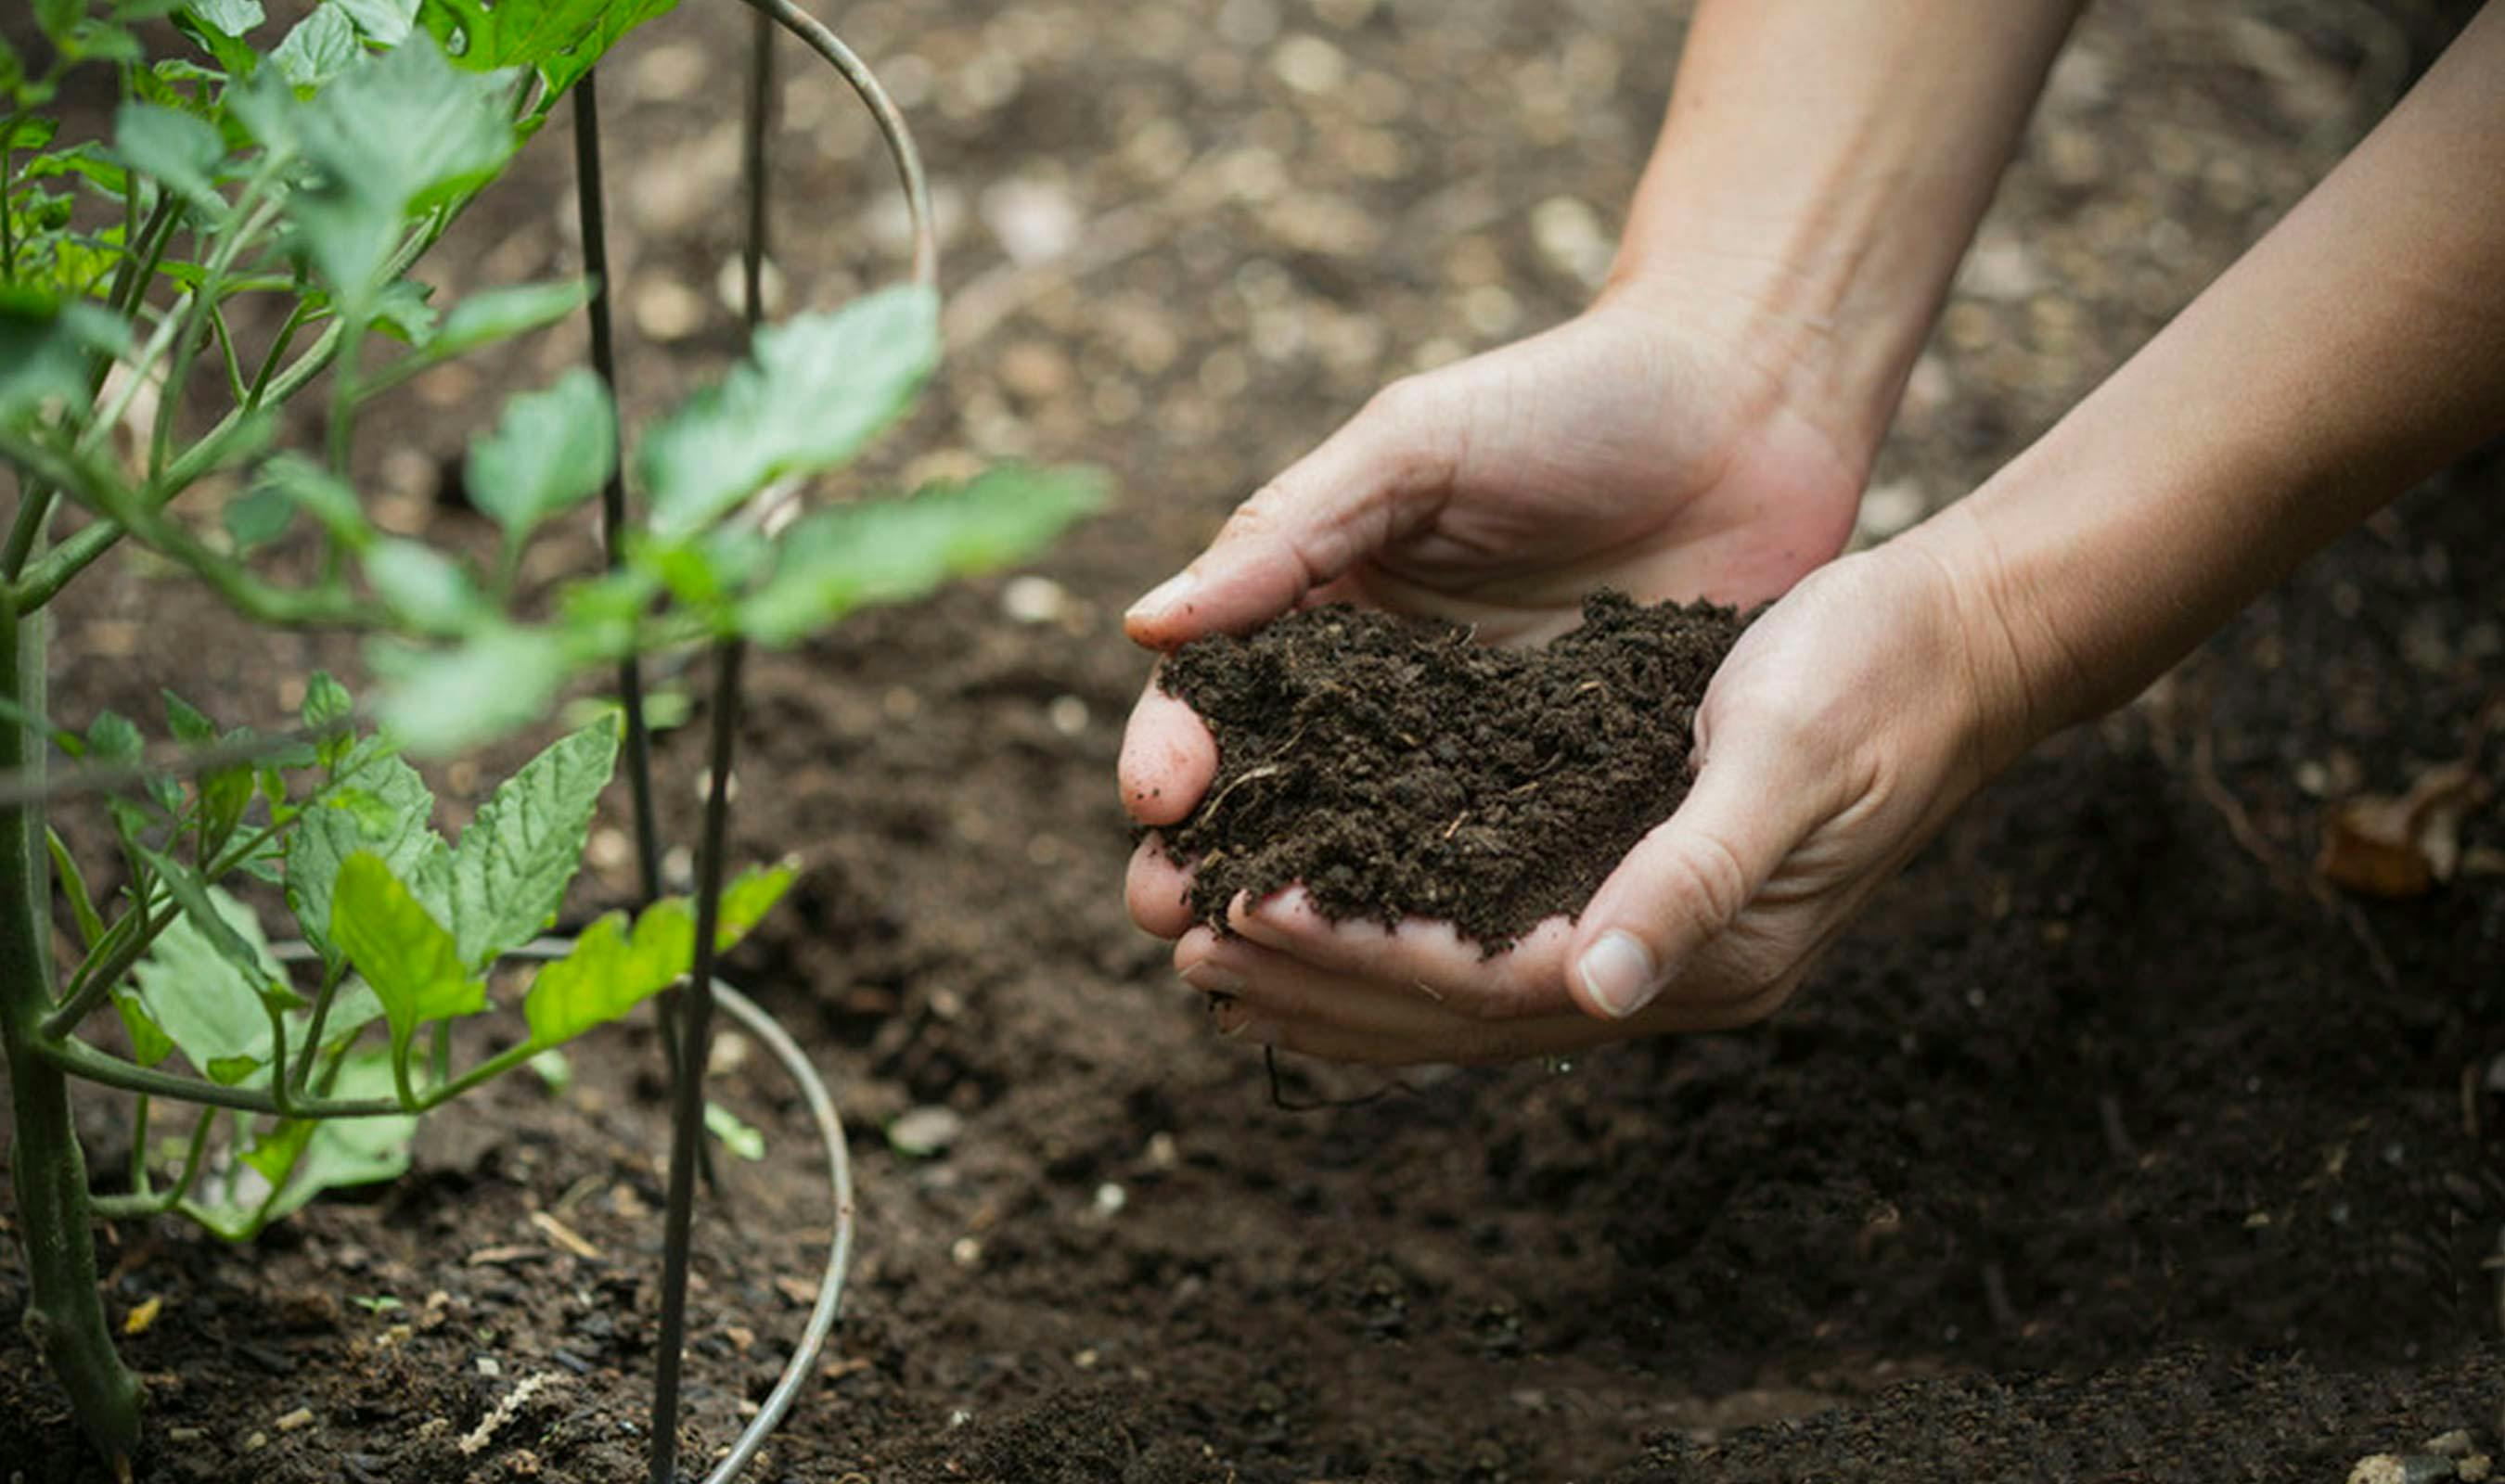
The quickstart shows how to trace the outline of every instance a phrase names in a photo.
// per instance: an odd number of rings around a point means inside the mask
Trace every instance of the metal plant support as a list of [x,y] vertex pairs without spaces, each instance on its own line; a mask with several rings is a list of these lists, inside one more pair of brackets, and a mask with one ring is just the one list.
[[[769,1016],[714,974],[730,781],[740,710],[745,643],[731,638],[716,643],[706,795],[697,865],[694,964],[687,986],[664,996],[657,1009],[672,1078],[672,1139],[665,1205],[660,1327],[651,1424],[651,1484],[676,1484],[688,1271],[704,1131],[702,1085],[717,1006],[761,1042],[799,1086],[825,1145],[835,1210],[829,1255],[813,1308],[799,1342],[765,1400],[705,1481],[729,1484],[761,1448],[811,1375],[837,1316],[852,1244],[854,1211],[844,1136],[829,1093],[798,1046]],[[767,205],[766,138],[771,110],[772,42],[777,26],[797,36],[837,72],[872,114],[904,188],[913,232],[912,277],[921,285],[936,287],[936,236],[919,153],[898,109],[861,59],[825,25],[786,0],[741,0],[755,12],[748,67],[742,162],[746,228],[742,262],[743,315],[752,332],[761,320]],[[617,385],[595,69],[574,92],[578,195],[586,268],[599,287],[587,306],[594,369],[616,397]],[[626,717],[625,751],[642,895],[647,904],[659,896],[661,853],[640,664],[630,657],[619,664],[618,684]],[[602,495],[607,560],[616,565],[630,520],[621,474],[613,474]],[[757,496],[750,516],[769,527],[788,515],[797,485],[785,481]],[[532,956],[551,956],[565,947],[553,939],[532,947]]]

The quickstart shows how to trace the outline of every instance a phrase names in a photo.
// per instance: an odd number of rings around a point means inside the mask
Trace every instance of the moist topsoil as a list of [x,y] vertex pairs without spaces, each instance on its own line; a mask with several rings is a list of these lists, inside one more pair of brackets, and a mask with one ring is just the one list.
[[1690,725],[1708,681],[1743,628],[1736,611],[1708,604],[1645,606],[1608,590],[1587,599],[1582,626],[1538,648],[1477,646],[1466,628],[1333,605],[1295,612],[1246,638],[1217,636],[1183,646],[1162,670],[1162,685],[1206,719],[1219,747],[1218,773],[1190,815],[1163,835],[1171,856],[1194,869],[1188,898],[1197,915],[1220,930],[1238,892],[1257,899],[1300,881],[1325,916],[1394,922],[1409,915],[1446,920],[1493,953],[1549,915],[1577,914],[1631,846],[1675,810],[1688,788]]

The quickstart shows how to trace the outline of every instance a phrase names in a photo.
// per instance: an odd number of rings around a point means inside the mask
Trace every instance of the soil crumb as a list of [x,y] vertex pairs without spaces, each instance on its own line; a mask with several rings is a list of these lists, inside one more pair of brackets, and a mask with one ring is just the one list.
[[1198,917],[1224,932],[1228,903],[1245,890],[1257,898],[1301,881],[1320,910],[1335,919],[1442,918],[1495,954],[1548,915],[1575,915],[1625,853],[1685,797],[1693,709],[1744,625],[1736,610],[1705,604],[1643,605],[1606,589],[1586,599],[1583,626],[1539,648],[1480,647],[1464,628],[1333,605],[1294,613],[1247,638],[1212,637],[1182,647],[1163,669],[1163,686],[1205,717],[1219,744],[1220,768],[1198,809],[1164,836],[1174,860],[1196,868],[1188,899]]

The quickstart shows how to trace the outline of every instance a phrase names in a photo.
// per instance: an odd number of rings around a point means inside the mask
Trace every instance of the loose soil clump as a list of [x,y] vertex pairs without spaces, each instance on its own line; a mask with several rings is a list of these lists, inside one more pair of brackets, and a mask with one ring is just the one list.
[[1330,605],[1290,615],[1248,638],[1213,637],[1182,647],[1163,670],[1163,686],[1205,717],[1218,743],[1221,765],[1200,806],[1164,837],[1173,858],[1195,868],[1188,898],[1198,917],[1220,929],[1239,891],[1258,898],[1301,881],[1322,913],[1336,919],[1441,918],[1496,953],[1546,916],[1577,914],[1631,846],[1676,809],[1688,788],[1691,722],[1708,681],[1745,626],[1735,610],[1705,604],[1643,605],[1606,590],[1586,600],[1583,626],[1538,649],[1477,646],[1467,629]]

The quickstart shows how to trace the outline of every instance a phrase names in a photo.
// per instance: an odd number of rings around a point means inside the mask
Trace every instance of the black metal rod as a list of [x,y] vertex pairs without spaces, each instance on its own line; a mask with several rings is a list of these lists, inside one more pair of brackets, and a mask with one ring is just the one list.
[[694,957],[690,978],[683,988],[672,991],[682,1013],[682,1055],[676,1084],[666,1204],[659,1336],[652,1423],[652,1484],[677,1484],[678,1421],[697,1151],[705,1135],[703,1083],[708,1052],[730,777],[738,727],[745,644],[734,638],[716,645],[708,783],[697,881]]
[[[587,306],[592,364],[615,405],[618,398],[612,314],[613,289],[605,233],[605,203],[595,69],[582,78],[573,90],[578,196],[585,273],[598,285]],[[617,680],[626,722],[624,749],[634,818],[642,904],[649,904],[662,895],[660,835],[653,799],[651,742],[639,657],[631,653],[619,662]],[[612,474],[602,492],[604,556],[613,570],[622,560],[622,540],[628,518],[624,486],[622,418]]]
[[743,247],[743,316],[753,331],[763,318],[762,270],[767,239],[765,166],[766,137],[772,114],[772,44],[776,27],[772,17],[761,12],[753,15],[749,84],[744,123],[742,174],[746,197],[746,235]]

